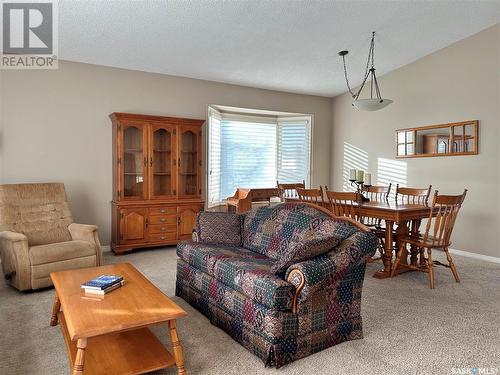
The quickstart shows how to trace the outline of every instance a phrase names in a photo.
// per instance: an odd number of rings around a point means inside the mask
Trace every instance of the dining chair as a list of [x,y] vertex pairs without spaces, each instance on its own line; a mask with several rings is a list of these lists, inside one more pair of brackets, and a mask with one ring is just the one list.
[[[400,187],[398,183],[396,186],[395,202],[398,204],[406,204],[427,205],[430,194],[431,193],[432,185],[427,188],[416,188]],[[397,245],[398,241],[397,234],[400,230],[398,225],[398,228],[393,231],[393,235],[396,243],[395,251],[397,252]],[[412,227],[412,222],[407,222],[405,225],[406,227],[405,231],[410,232]],[[415,247],[412,247],[412,257],[416,258],[417,256]],[[420,256],[423,257],[423,249],[420,253]]]
[[[441,265],[450,268],[456,282],[460,281],[456,268],[449,253],[450,239],[458,213],[466,197],[467,189],[460,195],[439,195],[436,190],[433,200],[431,210],[427,223],[424,235],[409,235],[408,237],[400,239],[400,243],[396,259],[391,274],[391,278],[395,275],[398,268],[402,267],[423,272],[427,272],[429,276],[429,285],[432,290],[434,287],[434,273],[433,269],[434,265]],[[427,250],[427,258],[421,257],[419,265],[404,264],[400,264],[401,258],[407,245],[413,245],[422,250]],[[444,250],[448,263],[448,265],[432,259],[432,249]]]
[[[369,199],[369,201],[383,203],[388,202],[389,195],[391,190],[392,185],[391,183],[387,186],[368,186],[370,187],[364,186],[362,188],[362,192],[365,197]],[[380,219],[364,217],[364,224],[369,227],[374,227],[378,228],[382,227],[382,220]]]
[[[381,219],[369,217],[364,217],[363,222],[371,231],[377,238],[377,247],[379,251],[380,255],[379,257],[373,257],[368,261],[371,262],[378,260],[383,260],[385,253],[385,240],[386,232],[385,223]],[[376,202],[383,203],[388,202],[388,200],[392,185],[390,182],[388,186],[363,186],[362,189],[363,195],[367,198],[372,202]]]
[[362,191],[363,195],[371,201],[382,202],[384,202],[389,201],[388,200],[392,185],[390,182],[388,186],[362,186]]
[[277,186],[280,192],[281,200],[284,201],[287,199],[296,199],[298,198],[297,189],[299,188],[304,189],[305,187],[305,180],[304,180],[300,183],[279,183],[279,181],[277,181]]
[[362,219],[358,217],[354,206],[361,203],[361,194],[356,192],[340,192],[330,191],[326,188],[325,194],[328,201],[330,210],[337,216],[344,216],[362,222]]
[[415,188],[401,187],[397,183],[396,190],[395,199],[396,203],[409,204],[416,204],[423,205],[427,204],[432,188],[432,184],[427,188]]
[[298,188],[296,189],[299,201],[310,203],[322,205],[324,201],[323,196],[323,190],[321,185],[318,189],[312,189]]

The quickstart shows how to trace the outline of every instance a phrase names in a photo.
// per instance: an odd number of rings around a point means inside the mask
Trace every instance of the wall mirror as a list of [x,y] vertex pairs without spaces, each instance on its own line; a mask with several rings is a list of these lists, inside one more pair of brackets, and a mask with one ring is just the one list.
[[396,157],[401,158],[424,157],[445,156],[466,155],[474,155],[478,154],[478,120],[469,121],[401,129],[396,130],[395,138],[396,146]]

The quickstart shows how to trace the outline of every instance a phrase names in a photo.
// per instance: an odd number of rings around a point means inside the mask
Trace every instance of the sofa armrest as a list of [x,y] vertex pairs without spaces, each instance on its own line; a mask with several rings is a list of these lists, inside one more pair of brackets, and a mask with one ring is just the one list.
[[98,235],[98,227],[95,225],[73,223],[68,226],[72,239],[73,240],[80,240],[89,242],[94,244],[96,249],[96,254],[97,266],[102,265],[102,253],[100,241]]
[[29,247],[27,237],[23,234],[10,231],[2,231],[0,234],[0,255],[4,276],[13,286],[20,290],[26,290],[31,289],[31,266],[29,258]]
[[365,264],[377,250],[377,242],[376,238],[371,232],[360,232],[355,233],[330,252],[319,256],[293,265],[289,267],[286,273],[286,279],[296,287],[296,294],[294,300],[294,306],[295,310],[299,299],[306,298],[318,290],[324,289],[333,284],[349,272],[351,268],[359,264]]

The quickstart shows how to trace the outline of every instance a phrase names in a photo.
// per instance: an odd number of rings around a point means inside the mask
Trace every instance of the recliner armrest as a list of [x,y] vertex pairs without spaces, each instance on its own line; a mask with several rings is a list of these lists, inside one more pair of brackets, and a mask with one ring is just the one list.
[[83,224],[73,223],[68,226],[68,231],[69,229],[73,241],[74,240],[80,240],[89,242],[93,243],[96,247],[97,266],[102,264],[102,255],[101,246],[98,235],[98,227],[95,225]]
[[5,278],[15,287],[21,291],[31,289],[31,268],[29,254],[28,238],[23,234],[10,231],[2,231],[0,234],[0,257],[2,261],[1,263]]
[[4,239],[11,242],[26,241],[28,241],[27,237],[24,234],[16,232],[8,231],[3,231],[1,232],[0,233],[0,239]]

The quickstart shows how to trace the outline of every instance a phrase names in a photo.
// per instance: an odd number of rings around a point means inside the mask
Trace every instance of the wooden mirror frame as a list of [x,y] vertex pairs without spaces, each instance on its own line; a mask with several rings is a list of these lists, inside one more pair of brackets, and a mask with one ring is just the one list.
[[[397,129],[395,132],[395,146],[396,158],[408,158],[429,157],[448,156],[471,155],[478,155],[478,136],[479,120],[470,120],[472,121],[467,121],[418,127]],[[425,144],[422,144],[422,153],[416,153],[420,146],[417,142],[417,133],[420,131],[426,131],[434,129],[442,129],[444,128],[449,128],[448,146],[444,145],[448,148],[445,152],[439,152],[438,150],[440,142],[436,143],[436,152],[424,152]],[[466,143],[463,141],[466,139],[465,128],[467,126],[473,126],[472,133],[468,139],[472,141],[473,147],[473,151],[464,151]],[[454,140],[457,135],[462,138],[460,151],[449,150],[449,146],[451,144],[455,144]],[[399,155],[398,152],[399,148],[404,145],[405,153],[407,153],[409,148],[413,150],[412,154]],[[405,133],[405,141],[400,143],[398,137],[399,133]],[[455,128],[459,128],[463,128],[460,133],[455,133]],[[407,137],[409,133],[411,137]],[[427,134],[430,136],[433,134]]]

